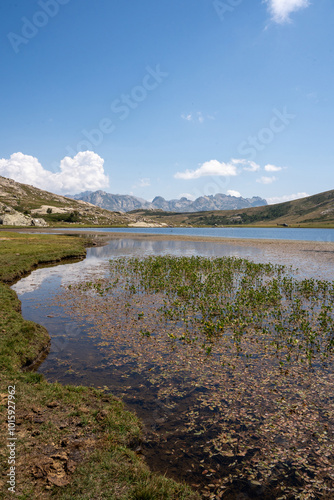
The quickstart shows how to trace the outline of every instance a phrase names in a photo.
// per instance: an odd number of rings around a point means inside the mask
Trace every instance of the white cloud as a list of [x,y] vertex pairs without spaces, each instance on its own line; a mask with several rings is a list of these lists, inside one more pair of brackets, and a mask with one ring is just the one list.
[[231,162],[234,165],[239,166],[237,165],[243,166],[243,170],[253,172],[260,170],[260,166],[253,161],[248,160],[244,159],[232,159]]
[[151,185],[150,179],[148,178],[143,178],[139,180],[138,187],[147,187]]
[[144,188],[150,186],[151,186],[151,182],[150,178],[140,178],[137,183],[131,186],[133,189]]
[[195,179],[206,176],[233,176],[237,175],[237,169],[235,164],[229,163],[220,162],[216,160],[212,160],[202,164],[198,169],[194,170],[190,170],[188,169],[184,172],[177,172],[174,176],[175,178],[180,179],[188,180]]
[[200,123],[203,123],[204,119],[204,118],[201,112],[197,112],[197,118]]
[[[258,172],[262,167],[253,161],[242,159],[233,158],[228,162],[220,162],[217,160],[208,161],[199,166],[196,170],[187,170],[183,172],[177,172],[174,176],[174,178],[188,180],[195,179],[207,176],[226,176],[224,177],[240,175],[243,171],[254,172]],[[267,172],[280,172],[284,167],[280,167],[272,164],[268,164],[263,168]],[[258,183],[269,184],[277,180],[277,177],[270,177],[264,176],[256,180]]]
[[308,7],[310,3],[309,0],[266,0],[272,20],[277,23],[282,24],[290,21],[290,15],[295,12],[301,9]]
[[60,163],[60,171],[55,173],[47,170],[40,164],[37,158],[20,152],[12,154],[9,159],[0,159],[0,175],[11,178],[18,182],[32,185],[38,188],[57,193],[72,194],[87,190],[96,190],[109,187],[109,178],[104,172],[104,160],[98,155],[90,150],[84,152],[80,152],[73,158],[66,156]]
[[282,167],[276,166],[271,164],[267,164],[266,166],[265,164],[264,170],[268,172],[277,172],[282,170]]
[[232,190],[228,190],[227,192],[227,196],[228,195],[236,197],[241,197],[241,195],[238,191]]
[[294,200],[302,198],[309,196],[309,194],[304,192],[302,192],[300,193],[288,195],[284,195],[279,197],[275,197],[267,198],[267,201],[269,205],[283,202]]
[[256,180],[256,182],[264,184],[270,184],[276,181],[277,179],[277,178],[273,176],[273,177],[262,176],[262,177]]
[[[200,123],[203,123],[205,118],[204,117],[202,112],[200,111],[199,111],[194,114],[195,113],[183,114],[182,113],[181,118],[186,121],[192,121]],[[210,116],[206,118],[215,119]]]

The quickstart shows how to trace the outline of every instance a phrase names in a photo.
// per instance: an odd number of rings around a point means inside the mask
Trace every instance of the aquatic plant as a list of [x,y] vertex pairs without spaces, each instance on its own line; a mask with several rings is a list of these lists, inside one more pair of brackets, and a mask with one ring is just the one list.
[[[93,324],[90,335],[99,341],[99,347],[105,356],[105,366],[116,371],[126,366],[130,373],[122,374],[126,379],[132,372],[147,380],[146,388],[173,418],[166,424],[169,436],[176,433],[180,441],[180,426],[192,461],[194,474],[200,474],[207,491],[218,495],[240,489],[243,483],[260,498],[330,498],[334,485],[333,455],[334,381],[332,366],[334,339],[334,288],[332,282],[310,279],[296,280],[283,265],[261,264],[237,258],[176,257],[167,255],[142,258],[119,258],[111,261],[107,277],[73,286],[66,294],[67,306]],[[132,386],[126,385],[122,394],[130,399]],[[174,459],[182,464],[184,459],[174,451]]]

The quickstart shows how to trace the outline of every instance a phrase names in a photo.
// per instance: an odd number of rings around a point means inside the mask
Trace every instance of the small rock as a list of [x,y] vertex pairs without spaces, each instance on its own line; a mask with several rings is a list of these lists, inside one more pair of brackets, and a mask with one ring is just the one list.
[[59,404],[59,403],[55,401],[48,403],[47,406],[49,408],[54,408],[60,405]]

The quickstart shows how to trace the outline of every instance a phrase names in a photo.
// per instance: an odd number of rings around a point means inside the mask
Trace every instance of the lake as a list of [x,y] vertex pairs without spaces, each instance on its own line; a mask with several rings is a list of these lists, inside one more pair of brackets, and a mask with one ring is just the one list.
[[[130,297],[122,291],[106,296],[82,292],[74,286],[83,282],[103,284],[110,274],[109,260],[121,257],[172,256],[237,257],[259,262],[294,266],[287,274],[298,279],[334,280],[333,265],[320,251],[297,251],[298,244],[276,246],[265,243],[256,246],[242,242],[236,244],[220,241],[215,242],[145,239],[135,235],[123,239],[121,235],[104,246],[89,248],[84,261],[36,270],[13,286],[21,301],[23,316],[46,327],[52,339],[50,355],[38,370],[50,381],[103,388],[123,398],[130,409],[136,412],[145,424],[145,439],[142,450],[151,468],[187,482],[208,492],[223,492],[229,486],[224,482],[230,471],[236,472],[246,459],[257,460],[257,456],[270,442],[279,459],[273,457],[273,474],[289,473],[282,464],[291,459],[283,455],[295,446],[297,459],[303,461],[308,448],[315,446],[299,424],[304,421],[310,430],[316,420],[321,439],[317,447],[330,446],[323,434],[324,427],[332,440],[333,418],[319,414],[325,404],[329,415],[334,415],[332,397],[334,386],[333,374],[330,363],[322,365],[320,373],[293,364],[282,371],[274,350],[272,358],[262,344],[248,343],[249,352],[223,354],[224,337],[217,341],[209,358],[197,343],[186,345],[173,339],[183,325],[170,322],[149,335],[147,330],[156,321],[157,313],[164,303],[162,295]],[[255,472],[247,488],[255,497],[266,498],[265,490],[261,490]],[[200,236],[212,236],[214,230],[200,230]],[[234,483],[234,494],[241,490],[241,482]],[[260,230],[263,239],[268,239],[268,230]],[[155,234],[169,234],[169,230],[155,230]],[[260,466],[263,481],[268,471]],[[173,340],[164,341],[167,331]],[[147,234],[150,230],[137,231],[126,231]],[[198,230],[184,230],[185,235]],[[304,439],[305,445],[297,443],[298,439]],[[108,306],[108,299],[113,300],[112,306]]]
[[235,238],[258,239],[272,239],[285,240],[334,242],[334,229],[312,228],[221,228],[100,228],[92,227],[90,228],[71,228],[71,231],[99,231],[117,233],[155,234],[172,235],[183,235],[192,236],[215,237]]

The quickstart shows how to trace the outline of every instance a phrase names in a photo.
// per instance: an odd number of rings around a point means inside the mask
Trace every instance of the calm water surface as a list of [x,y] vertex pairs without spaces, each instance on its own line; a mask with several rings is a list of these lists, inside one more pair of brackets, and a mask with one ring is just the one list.
[[[178,235],[216,237],[237,238],[256,239],[269,239],[307,241],[315,241],[334,242],[334,229],[309,228],[104,228],[91,228],[84,228],[84,230],[110,232],[120,232],[146,234],[157,234]],[[72,231],[83,231],[79,228],[73,228]]]
[[[189,256],[196,255],[211,257],[234,256],[253,260],[257,262],[268,262],[290,266],[294,269],[292,273],[295,277],[334,280],[334,268],[325,262],[320,263],[309,256],[301,258],[295,255],[281,252],[271,248],[258,248],[243,246],[202,242],[172,241],[149,241],[134,238],[109,241],[107,246],[88,248],[86,260],[75,263],[59,265],[35,270],[28,276],[22,279],[12,287],[17,293],[22,303],[22,313],[25,318],[39,323],[46,327],[52,339],[51,353],[40,369],[51,380],[73,381],[84,384],[94,380],[94,385],[108,385],[108,374],[97,371],[91,372],[92,364],[98,365],[101,360],[99,352],[95,344],[85,334],[92,325],[87,325],[68,316],[54,298],[62,294],[63,287],[87,279],[94,279],[105,276],[108,271],[108,261],[113,258],[124,256],[140,256],[169,254],[178,256],[183,255]],[[82,365],[81,376],[77,379],[69,374],[64,374],[62,367],[62,361],[71,359]]]
[[[22,313],[25,318],[41,324],[47,328],[52,340],[51,353],[39,369],[49,381],[108,388],[113,393],[122,397],[129,407],[142,418],[147,428],[165,437],[159,443],[154,440],[146,445],[145,454],[151,467],[164,472],[167,471],[173,477],[191,482],[197,482],[189,471],[190,462],[200,462],[195,450],[186,467],[182,468],[183,458],[170,460],[170,456],[178,445],[190,448],[193,444],[184,440],[182,445],[183,434],[178,430],[182,423],[178,418],[185,411],[191,408],[192,399],[197,397],[195,393],[183,400],[179,398],[177,409],[172,411],[159,402],[156,389],[143,374],[135,371],[133,364],[123,364],[111,363],[99,347],[100,338],[91,336],[90,331],[94,326],[83,319],[67,313],[61,302],[63,287],[84,280],[94,279],[107,275],[109,259],[124,256],[141,256],[170,254],[180,256],[200,255],[210,257],[233,256],[250,259],[259,262],[269,262],[294,266],[293,274],[299,278],[310,277],[325,279],[334,279],[333,269],[325,263],[315,262],[311,256],[301,258],[292,254],[284,254],[269,248],[258,248],[218,243],[175,241],[149,241],[134,238],[114,240],[104,247],[89,248],[84,261],[36,270],[13,286],[22,303]],[[269,238],[272,231],[286,240],[288,230],[259,230],[262,236],[254,236],[256,230],[227,229],[226,236],[241,237],[248,237]],[[185,231],[170,229],[154,233],[188,234],[206,236],[221,236],[222,229]],[[314,239],[316,233],[322,241],[334,241],[328,238],[331,232],[320,230],[298,230],[303,232],[303,237],[293,238],[293,232],[289,233],[291,239]],[[205,477],[200,482],[204,485]],[[147,233],[153,230],[142,230]]]

